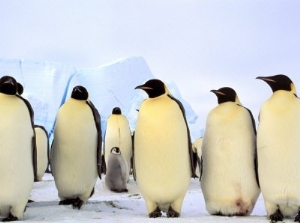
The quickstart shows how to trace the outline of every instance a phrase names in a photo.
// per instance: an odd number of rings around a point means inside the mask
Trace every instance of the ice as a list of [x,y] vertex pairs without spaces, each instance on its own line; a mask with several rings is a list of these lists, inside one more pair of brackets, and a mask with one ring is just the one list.
[[66,91],[66,87],[72,75],[76,73],[75,67],[49,62],[25,60],[13,59],[0,59],[0,76],[9,75],[14,77],[17,81],[23,85],[24,89],[23,97],[29,100],[34,111],[34,120],[35,124],[44,126],[49,133],[53,127],[57,111],[60,106],[65,99]]
[[[90,96],[89,98],[100,112],[101,120],[102,133],[104,133],[106,121],[114,107],[120,107],[123,113],[129,121],[132,132],[134,129],[140,103],[148,96],[142,91],[133,89],[138,85],[142,84],[149,79],[160,78],[153,75],[144,58],[140,57],[131,57],[122,59],[94,68],[81,69],[68,65],[43,61],[37,61],[13,59],[0,59],[0,76],[9,75],[15,77],[24,87],[23,97],[29,100],[34,110],[35,115],[34,118],[35,124],[42,125],[46,128],[51,139],[55,122],[56,114],[59,108],[70,96],[73,88],[77,85],[81,85],[87,88]],[[174,82],[167,80],[161,80],[166,83],[172,95],[182,102],[186,110],[187,120],[191,130],[192,139],[196,139],[199,135],[200,130],[196,122],[197,116],[189,104],[181,96],[179,90]]]

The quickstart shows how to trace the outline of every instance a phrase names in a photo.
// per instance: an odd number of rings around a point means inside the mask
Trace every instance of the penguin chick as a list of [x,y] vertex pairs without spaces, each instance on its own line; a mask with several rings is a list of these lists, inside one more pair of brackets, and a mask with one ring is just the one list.
[[218,105],[208,113],[202,147],[202,167],[201,186],[206,205],[207,211],[213,215],[224,215],[228,216],[239,215],[237,216],[249,215],[252,211],[257,200],[260,190],[257,176],[256,153],[256,135],[255,124],[251,111],[242,106],[236,92],[231,88],[226,87],[216,90],[211,90],[218,97]]
[[267,83],[271,88],[273,93],[270,98],[263,103],[260,110],[257,137],[258,161],[258,166],[259,178],[267,215],[272,221],[283,221],[283,217],[295,216],[295,221],[300,223],[300,192],[299,188],[300,180],[300,171],[299,167],[300,153],[299,147],[300,143],[300,102],[297,96],[296,87],[290,78],[282,74],[273,76],[257,77]]
[[143,101],[140,107],[134,135],[134,162],[135,174],[138,185],[142,195],[145,200],[148,213],[151,218],[159,217],[162,215],[161,211],[166,212],[168,217],[179,217],[181,212],[182,203],[190,183],[190,178],[194,175],[192,146],[184,109],[180,101],[171,96],[166,86],[161,80],[155,79],[151,79],[144,84],[136,87],[135,89],[143,89],[150,97]]
[[105,179],[105,184],[111,191],[116,192],[128,192],[126,183],[127,181],[127,170],[126,161],[123,156],[122,157],[121,150],[117,147],[113,147],[109,155],[107,165],[107,171]]

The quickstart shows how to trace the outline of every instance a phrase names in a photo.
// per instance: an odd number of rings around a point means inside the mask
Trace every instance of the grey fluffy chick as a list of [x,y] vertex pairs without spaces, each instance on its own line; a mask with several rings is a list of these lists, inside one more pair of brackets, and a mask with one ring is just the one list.
[[117,147],[113,147],[110,152],[107,164],[107,170],[105,179],[105,183],[106,185],[111,191],[120,193],[123,192],[128,192],[127,185],[126,180],[127,182],[127,177],[128,173],[127,168],[124,157],[121,154],[121,150]]

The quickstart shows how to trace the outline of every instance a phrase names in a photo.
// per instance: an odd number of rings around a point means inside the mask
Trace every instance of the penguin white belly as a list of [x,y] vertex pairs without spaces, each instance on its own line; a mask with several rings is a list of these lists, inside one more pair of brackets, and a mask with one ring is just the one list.
[[131,163],[132,151],[132,143],[131,134],[128,122],[126,118],[122,115],[113,115],[109,117],[105,135],[105,159],[107,163],[110,154],[110,150],[114,147],[116,147],[120,148],[122,156],[123,156],[126,161],[126,166],[128,174],[127,178],[128,180]]
[[[57,116],[57,120],[55,129],[53,146],[52,151],[52,170],[58,192],[61,199],[66,198],[74,198],[78,197],[85,202],[88,199],[97,179],[97,159],[96,155],[97,143],[97,132],[91,109],[87,105],[83,104],[83,106],[77,106],[75,110],[73,106],[65,106],[61,108]],[[70,101],[65,104],[76,103],[76,101],[70,99]]]
[[261,121],[258,128],[257,143],[258,141],[258,156],[259,176],[261,189],[265,202],[268,215],[274,213],[277,209],[278,204],[283,215],[289,216],[294,215],[299,211],[298,208],[300,205],[300,193],[299,189],[300,179],[300,173],[299,168],[295,168],[299,165],[300,149],[299,151],[300,139],[300,108],[299,103],[294,103],[294,106],[290,105],[281,104],[280,107],[285,109],[279,110],[274,107],[274,100],[266,102],[261,109],[260,116]]
[[[135,133],[135,165],[137,181],[142,194],[146,200],[150,200],[158,205],[164,212],[172,202],[180,197],[183,199],[188,188],[190,181],[191,173],[189,161],[187,129],[181,112],[177,104],[168,98],[164,100],[160,97],[144,101],[140,108],[138,120]],[[156,103],[151,102],[156,100]]]
[[256,181],[254,164],[255,138],[251,120],[247,110],[236,105],[232,105],[236,110],[231,112],[232,116],[227,115],[225,110],[231,111],[230,104],[225,104],[220,105],[210,113],[207,119],[206,129],[203,139],[202,150],[203,166],[201,182],[202,191],[205,199],[207,211],[211,214],[234,215],[248,215],[252,212],[260,191]]
[[0,214],[7,215],[9,210],[16,218],[21,219],[33,185],[34,179],[32,153],[32,144],[33,130],[28,109],[24,102],[15,96],[8,96],[0,93],[0,126],[0,146],[1,150],[0,163],[0,174],[1,178],[0,183]]
[[47,136],[44,131],[40,128],[39,127],[35,127],[36,138],[37,156],[37,177],[40,182],[47,168],[48,162],[48,141]]

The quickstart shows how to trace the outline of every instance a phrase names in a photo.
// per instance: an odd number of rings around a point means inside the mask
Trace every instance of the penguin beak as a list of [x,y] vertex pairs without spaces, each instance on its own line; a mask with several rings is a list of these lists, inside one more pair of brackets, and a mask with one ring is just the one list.
[[134,88],[137,89],[148,90],[152,90],[153,88],[142,85],[140,85]]
[[226,96],[226,94],[224,94],[224,93],[217,90],[212,90],[209,92],[212,92],[217,95],[217,94]]
[[276,81],[268,77],[265,77],[259,76],[255,78],[258,79],[262,80],[266,82],[274,82],[275,84]]

